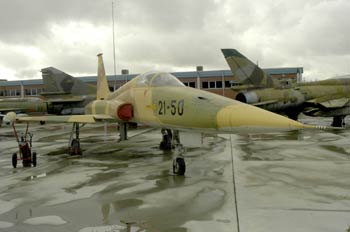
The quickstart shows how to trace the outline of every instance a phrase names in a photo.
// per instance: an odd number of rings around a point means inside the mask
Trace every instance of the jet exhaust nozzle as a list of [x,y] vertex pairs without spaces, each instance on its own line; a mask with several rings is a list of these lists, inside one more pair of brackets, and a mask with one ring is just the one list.
[[236,99],[237,100],[244,103],[253,104],[259,102],[259,98],[257,94],[254,92],[248,92],[242,93],[242,92],[237,94]]

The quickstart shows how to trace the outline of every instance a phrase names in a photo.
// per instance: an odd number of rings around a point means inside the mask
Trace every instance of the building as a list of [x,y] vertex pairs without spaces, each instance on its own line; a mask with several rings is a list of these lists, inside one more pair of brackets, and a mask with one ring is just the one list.
[[[198,66],[197,71],[177,72],[171,73],[175,76],[187,86],[195,88],[199,88],[210,92],[225,96],[230,98],[234,98],[236,93],[231,88],[232,86],[241,85],[233,76],[231,70],[225,70],[203,71],[203,67]],[[33,96],[39,96],[44,89],[42,79],[31,79],[33,80],[0,81],[0,98],[13,97],[21,97],[23,92],[24,97]],[[263,69],[270,75],[282,82],[297,82],[301,80],[303,71],[303,67],[296,67],[294,68],[277,68]],[[128,74],[128,70],[122,70],[122,74],[116,76],[112,75],[107,76],[109,84],[111,90],[117,89],[128,81],[137,76],[136,74]],[[89,76],[85,77],[76,77],[87,83],[96,84],[96,76]]]

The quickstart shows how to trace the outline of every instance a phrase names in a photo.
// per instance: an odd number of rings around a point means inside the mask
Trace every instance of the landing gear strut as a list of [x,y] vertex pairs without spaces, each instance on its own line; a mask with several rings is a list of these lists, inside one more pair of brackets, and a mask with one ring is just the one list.
[[162,136],[162,140],[159,146],[160,149],[163,150],[171,150],[172,148],[172,141],[173,137],[172,132],[170,129],[163,129],[161,130]]
[[[74,121],[72,128],[71,134],[69,142],[68,150],[68,154],[72,156],[78,155],[82,155],[82,151],[80,146],[79,131],[80,127],[79,123],[75,122]],[[75,138],[73,138],[74,134],[75,131]]]
[[162,136],[162,140],[159,146],[160,150],[168,150],[175,149],[175,153],[176,151],[178,153],[177,157],[173,160],[173,173],[177,175],[184,175],[186,170],[186,166],[184,157],[183,156],[185,150],[182,144],[180,143],[179,132],[175,130],[173,131],[169,129],[163,129],[161,130]]
[[336,127],[345,127],[345,116],[334,116],[333,119],[331,126]]
[[119,122],[119,129],[120,139],[118,140],[123,141],[128,139],[127,133],[128,131],[128,123],[123,122]]

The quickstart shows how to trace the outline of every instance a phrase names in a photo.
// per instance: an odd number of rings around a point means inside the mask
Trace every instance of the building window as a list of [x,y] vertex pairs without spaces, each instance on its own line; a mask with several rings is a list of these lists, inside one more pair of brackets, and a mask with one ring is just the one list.
[[202,88],[204,89],[208,89],[208,83],[209,82],[205,81],[203,82],[202,83]]
[[230,88],[231,86],[231,85],[230,81],[225,81],[225,86],[226,88]]
[[194,82],[183,82],[184,85],[189,87],[196,88],[196,83]]
[[31,89],[31,94],[32,96],[36,96],[37,94],[37,90],[38,89],[35,88]]
[[26,96],[30,96],[31,94],[30,89],[25,89],[25,94]]
[[189,87],[196,88],[196,83],[194,82],[189,82],[188,85]]
[[210,81],[209,84],[209,88],[214,89],[212,88],[216,88],[216,82],[214,81]]
[[216,81],[216,88],[222,88],[222,81]]
[[15,95],[16,93],[16,96],[20,96],[21,95],[21,91],[18,89],[14,90],[16,91]]
[[0,91],[0,96],[5,96],[6,95],[5,91],[1,90]]

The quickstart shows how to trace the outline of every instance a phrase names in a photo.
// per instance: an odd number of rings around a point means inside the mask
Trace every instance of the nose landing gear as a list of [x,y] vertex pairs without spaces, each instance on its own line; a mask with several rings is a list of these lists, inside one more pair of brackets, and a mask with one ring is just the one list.
[[183,155],[185,152],[185,150],[183,146],[180,142],[179,132],[175,130],[173,131],[169,129],[163,129],[161,130],[162,136],[162,140],[159,147],[162,150],[169,150],[173,149],[178,153],[177,157],[173,160],[173,173],[177,175],[183,176],[185,174],[186,168],[186,164]]

